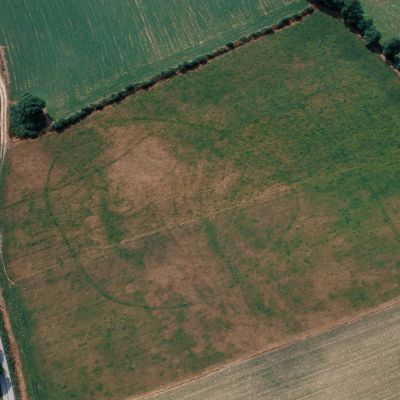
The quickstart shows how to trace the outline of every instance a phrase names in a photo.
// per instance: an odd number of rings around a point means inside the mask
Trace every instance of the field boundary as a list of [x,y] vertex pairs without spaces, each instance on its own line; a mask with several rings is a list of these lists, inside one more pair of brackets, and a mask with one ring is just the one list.
[[15,399],[28,400],[26,384],[21,360],[16,339],[13,332],[11,323],[6,306],[2,289],[0,292],[0,318],[1,338],[9,365],[11,379],[16,396]]
[[[59,133],[76,124],[84,120],[89,116],[96,112],[101,110],[106,107],[120,102],[124,99],[139,92],[146,91],[163,81],[170,79],[178,75],[184,74],[190,71],[196,70],[217,58],[246,44],[256,41],[262,37],[274,34],[302,21],[317,10],[315,6],[310,4],[301,11],[293,15],[285,17],[276,23],[261,29],[218,48],[211,52],[191,60],[186,61],[178,65],[160,73],[143,82],[132,83],[120,91],[102,99],[97,102],[88,105],[70,116],[52,122],[51,126],[39,136],[46,135],[55,132]],[[14,139],[16,141],[25,140],[27,139]]]
[[[25,380],[19,351],[16,339],[13,332],[11,323],[3,293],[3,289],[0,289],[0,336],[4,350],[4,356],[7,362],[12,386],[15,394],[15,398],[19,398],[22,400],[28,400]],[[6,120],[3,126],[5,132],[1,132],[2,141],[1,142],[1,149],[0,153],[2,157],[1,161],[0,174],[3,172],[2,169],[6,152],[8,133],[7,103],[8,101],[7,94],[5,94],[5,116]],[[0,47],[0,79],[2,84],[7,85],[9,77],[4,52],[4,47]],[[3,238],[0,231],[0,256],[4,269],[5,276],[8,278],[3,259],[2,248],[3,242]],[[4,221],[3,214],[0,218]]]
[[[337,329],[340,327],[345,326],[350,324],[354,324],[355,321],[360,320],[369,316],[372,314],[376,313],[380,313],[385,309],[387,309],[394,306],[394,304],[398,304],[400,301],[397,297],[394,300],[393,298],[391,303],[384,308],[382,310],[382,308],[386,303],[381,304],[378,308],[380,309],[373,311],[372,307],[371,309],[365,310],[366,315],[360,317],[361,312],[355,312],[347,317],[347,316],[342,318],[351,318],[351,315],[353,315],[353,318],[359,315],[358,319],[353,320],[348,322],[345,322],[341,325],[337,325],[338,321],[340,321],[340,319],[333,319],[333,323],[329,324],[334,326],[326,331],[323,331],[322,333]],[[253,355],[249,358],[246,358],[246,360],[256,357],[265,353],[276,350],[280,348],[284,348],[293,344],[294,343],[300,342],[311,337],[317,336],[321,333],[318,333],[319,330],[313,330],[315,331],[308,336],[308,338],[305,334],[301,335],[299,333],[298,339],[292,340],[295,336],[289,337],[289,339],[286,344],[282,344],[281,346],[271,347],[269,349],[263,350],[257,352],[253,352]],[[212,374],[220,371],[230,367],[235,364],[241,364],[243,361],[243,357],[240,357],[239,359],[232,363],[227,363],[225,367],[223,366],[218,366],[218,363],[214,368],[217,370],[209,374],[205,372],[203,376],[212,375]],[[306,30],[307,25],[300,25],[296,28],[294,28],[295,32],[298,29],[302,29]],[[271,346],[275,345],[273,344],[275,343],[270,343],[266,341],[260,346],[265,349],[265,345],[269,344]],[[16,316],[11,312],[12,308],[9,303],[10,317],[11,315],[12,319]],[[5,293],[6,299],[7,297],[7,290],[10,286],[6,285]],[[321,14],[317,15],[319,16],[312,17],[310,23],[313,19],[317,19],[315,17],[319,17],[323,15]],[[24,359],[24,354],[23,347],[21,347],[21,352]],[[285,36],[286,35],[282,35],[282,39],[284,37],[292,37],[290,36],[290,32],[289,30],[289,35]],[[257,44],[268,44],[267,40],[266,42],[260,42]],[[362,49],[360,47],[359,50],[360,55],[362,53]],[[19,334],[18,330],[19,330],[17,326],[15,332]],[[193,381],[197,380],[199,378],[193,378],[195,379],[190,379]],[[171,381],[166,383],[167,385],[171,384]],[[29,372],[27,375],[28,381],[29,379]],[[310,332],[306,330],[305,333],[307,334]],[[178,386],[183,385],[178,383],[176,386]],[[337,30],[339,36],[340,29]],[[347,35],[348,38],[351,39],[351,36]],[[381,65],[382,71],[386,68],[382,67]],[[359,72],[355,71],[354,75],[355,75]],[[51,188],[48,189],[48,190],[50,194]],[[261,67],[265,64],[261,63]],[[326,328],[326,326],[324,327],[323,325],[322,329]],[[354,49],[357,47],[355,46],[352,48]],[[143,398],[143,394],[142,396],[138,398]],[[246,357],[249,355],[248,354],[244,356]],[[253,46],[255,50],[257,48]],[[391,73],[387,73],[388,76]],[[373,57],[370,56],[371,60]],[[392,302],[395,301],[393,305]],[[279,62],[277,65],[278,65],[279,68]],[[330,48],[334,48],[333,46]],[[251,50],[251,46],[249,49]],[[227,59],[224,61],[228,61]],[[240,90],[240,86],[239,84],[239,88]],[[245,49],[241,50],[244,51]],[[101,116],[101,114],[98,115]],[[113,110],[112,108],[111,111]]]
[[205,372],[201,374],[178,383],[171,386],[162,388],[146,393],[137,396],[124,398],[127,400],[150,400],[153,396],[162,394],[190,383],[207,377],[215,375],[230,368],[261,356],[265,354],[270,353],[284,349],[310,339],[323,335],[364,320],[372,316],[393,308],[400,306],[400,297],[395,298],[363,312],[354,317],[344,317],[339,320],[339,324],[326,329],[322,329],[317,331],[295,336],[293,340],[267,348],[258,352],[242,357],[239,359],[216,368]]
[[[168,80],[175,76],[184,74],[190,71],[196,70],[207,64],[211,61],[231,51],[244,45],[255,41],[264,36],[274,34],[304,20],[308,16],[312,14],[316,11],[320,11],[344,22],[344,19],[339,11],[334,10],[320,3],[320,0],[307,0],[309,5],[299,12],[290,16],[283,17],[280,21],[236,40],[214,50],[204,55],[185,61],[178,65],[167,69],[152,77],[147,80],[134,83],[128,85],[123,89],[86,106],[74,113],[68,116],[55,121],[51,121],[51,125],[44,131],[39,136],[47,135],[55,132],[60,133],[72,126],[84,120],[97,111],[99,111],[108,106],[119,103],[126,98],[137,93],[148,90],[163,81]],[[400,65],[397,65],[395,60],[391,60],[385,57],[383,53],[383,46],[379,43],[378,45],[370,46],[366,46],[368,50],[378,54],[383,61],[396,73],[400,76]],[[355,28],[344,25],[350,30],[363,40],[362,32]],[[8,79],[8,73],[5,61],[5,55],[3,53],[3,66],[6,75],[6,79]],[[21,139],[14,136],[14,142],[26,140],[26,138]],[[0,47],[0,58],[5,49]],[[3,67],[0,61],[0,68]]]
[[10,80],[9,77],[8,67],[7,64],[6,60],[5,51],[4,52],[5,47],[0,45],[0,73],[4,80],[6,85],[8,85]]
[[[380,38],[378,42],[370,46],[366,44],[364,39],[363,32],[360,28],[353,26],[349,26],[345,23],[345,19],[341,13],[341,11],[333,9],[322,3],[321,4],[321,0],[307,0],[315,9],[328,15],[334,18],[341,20],[345,26],[352,32],[358,36],[364,43],[366,48],[370,51],[379,55],[382,60],[396,73],[400,76],[400,61],[395,58],[391,59],[385,56],[384,51],[384,46],[383,46]],[[362,5],[361,6],[364,14],[362,15],[369,17],[373,20],[373,16],[366,14]]]

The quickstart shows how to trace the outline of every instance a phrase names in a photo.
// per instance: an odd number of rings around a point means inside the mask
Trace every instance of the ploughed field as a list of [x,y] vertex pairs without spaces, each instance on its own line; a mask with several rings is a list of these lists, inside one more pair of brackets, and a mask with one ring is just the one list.
[[328,326],[399,295],[400,269],[399,216],[400,202],[399,149],[399,78],[339,21],[318,12],[294,26],[229,53],[197,71],[171,79],[88,118],[85,122],[59,135],[50,135],[37,141],[15,145],[10,152],[4,195],[6,218],[6,266],[15,286],[3,284],[21,349],[32,399],[122,399],[175,383],[224,364]]
[[210,0],[206,1],[186,0],[45,0],[29,1],[1,0],[0,5],[0,44],[6,47],[11,76],[11,98],[17,98],[28,91],[46,99],[51,116],[57,119],[76,111],[94,101],[121,90],[129,84],[147,79],[170,67],[204,54],[231,41],[270,25],[305,8],[309,4],[304,0]]
[[400,306],[373,315],[365,319],[292,345],[287,348],[264,354],[255,358],[227,368],[217,373],[171,390],[148,398],[152,400],[290,400],[309,399],[323,399],[327,400],[350,399],[376,400],[381,399],[398,399],[400,394],[400,371],[398,367],[400,354]]
[[366,14],[370,17],[372,17],[376,26],[381,32],[383,36],[383,41],[388,40],[393,37],[400,37],[400,0],[360,0],[365,10]]

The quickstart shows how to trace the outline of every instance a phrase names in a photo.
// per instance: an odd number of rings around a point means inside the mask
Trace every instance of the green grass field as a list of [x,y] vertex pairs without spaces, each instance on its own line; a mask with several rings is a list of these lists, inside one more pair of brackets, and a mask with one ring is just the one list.
[[231,41],[277,22],[281,18],[295,13],[306,7],[308,3],[303,0],[213,0],[205,1],[185,0],[54,0],[20,1],[2,0],[0,6],[0,45],[6,45],[11,78],[11,94],[14,99],[29,91],[44,98],[48,103],[50,114],[56,119],[78,110],[83,106],[124,88],[128,84],[147,79],[170,67],[208,52]]
[[328,325],[400,295],[400,182],[399,169],[400,84],[398,76],[339,21],[318,12],[297,25],[240,48],[195,71],[172,79],[96,114],[61,135],[50,135],[33,142],[14,144],[10,151],[4,194],[6,218],[5,246],[7,271],[16,285],[10,286],[1,278],[20,345],[32,400],[119,399],[172,384],[206,370]]
[[400,37],[400,0],[363,0],[361,1],[368,16],[373,18],[376,26],[382,33],[384,42],[392,37]]

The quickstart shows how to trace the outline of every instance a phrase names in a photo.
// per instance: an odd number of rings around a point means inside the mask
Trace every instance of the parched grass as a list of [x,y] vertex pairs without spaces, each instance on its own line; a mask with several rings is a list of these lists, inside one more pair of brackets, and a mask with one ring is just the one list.
[[171,67],[205,54],[217,48],[279,21],[304,9],[309,4],[304,0],[214,0],[203,2],[192,0],[152,0],[148,1],[118,0],[53,0],[50,4],[47,0],[27,1],[2,0],[0,7],[0,45],[6,47],[11,76],[11,97],[16,99],[26,92],[31,92],[46,99],[51,116],[58,119],[74,112],[91,103],[124,89],[127,85],[148,79]]
[[283,349],[277,350],[229,367],[214,374],[176,388],[164,393],[148,397],[153,400],[187,400],[217,400],[223,398],[242,400],[253,398],[284,400],[292,400],[309,397],[331,399],[344,398],[372,400],[378,398],[396,398],[400,388],[398,360],[400,354],[399,341],[400,337],[399,306],[382,312],[357,322],[295,344]]
[[287,341],[297,335],[314,330],[400,295],[400,237],[397,216],[400,211],[400,179],[398,168],[400,84],[397,76],[339,22],[319,12],[296,26],[238,49],[195,72],[172,79],[89,118],[86,122],[60,135],[52,135],[31,143],[15,146],[10,153],[10,170],[6,182],[6,242],[8,272],[17,285],[9,288],[3,281],[24,359],[32,399],[121,399],[171,384],[222,363]]

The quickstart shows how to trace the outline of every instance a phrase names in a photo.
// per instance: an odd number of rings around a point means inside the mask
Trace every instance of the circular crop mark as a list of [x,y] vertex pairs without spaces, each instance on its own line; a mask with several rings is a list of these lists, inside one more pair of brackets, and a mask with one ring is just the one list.
[[[126,300],[109,292],[103,285],[99,283],[100,279],[95,279],[92,273],[88,271],[83,262],[80,255],[79,247],[70,239],[68,230],[75,215],[69,215],[67,214],[70,212],[74,214],[74,211],[67,209],[70,205],[65,197],[63,200],[64,204],[57,203],[55,208],[51,199],[52,188],[50,183],[56,160],[53,160],[49,168],[43,194],[44,199],[48,214],[52,223],[58,232],[66,249],[72,263],[75,267],[85,278],[90,285],[104,298],[117,304],[130,307],[138,307],[149,310],[168,309],[184,308],[192,305],[186,302],[182,302],[175,304],[160,306],[153,306],[140,299],[136,300]],[[62,219],[57,216],[56,207],[61,207],[62,211]],[[107,251],[113,251],[112,245]],[[105,271],[111,267],[108,266]],[[100,278],[104,281],[104,277]],[[66,230],[65,225],[68,225]]]

